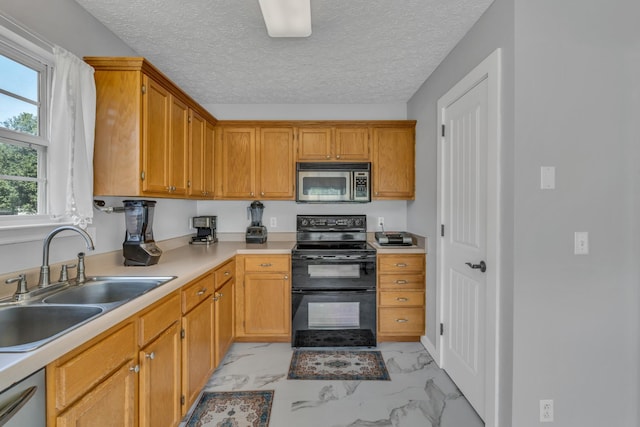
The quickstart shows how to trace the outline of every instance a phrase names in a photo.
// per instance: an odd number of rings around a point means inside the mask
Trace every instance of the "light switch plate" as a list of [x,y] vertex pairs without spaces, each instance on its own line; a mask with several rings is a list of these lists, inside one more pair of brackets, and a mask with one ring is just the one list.
[[541,166],[541,189],[555,189],[555,167],[551,166]]
[[589,239],[588,232],[574,232],[574,254],[579,255],[585,255],[589,253]]

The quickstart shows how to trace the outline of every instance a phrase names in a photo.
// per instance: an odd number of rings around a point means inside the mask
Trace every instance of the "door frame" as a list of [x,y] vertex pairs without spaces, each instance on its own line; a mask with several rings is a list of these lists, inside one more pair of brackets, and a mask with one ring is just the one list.
[[[443,167],[444,155],[443,144],[445,139],[442,135],[441,129],[444,124],[444,112],[446,108],[486,78],[488,85],[488,93],[487,130],[488,134],[487,157],[487,274],[485,333],[485,426],[498,427],[500,370],[500,291],[501,285],[500,242],[501,156],[501,49],[498,48],[442,96],[437,103],[438,142],[437,147],[437,224],[443,224]],[[436,264],[437,297],[436,312],[437,323],[443,324],[446,316],[443,298],[444,280],[440,256]],[[438,365],[442,363],[443,339],[440,334],[435,341],[435,353]],[[442,250],[442,237],[436,239],[436,253],[440,254]]]

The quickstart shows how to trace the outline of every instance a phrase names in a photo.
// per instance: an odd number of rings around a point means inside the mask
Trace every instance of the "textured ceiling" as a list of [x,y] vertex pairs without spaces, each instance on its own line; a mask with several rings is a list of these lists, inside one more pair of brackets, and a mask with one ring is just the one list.
[[201,104],[348,104],[403,103],[409,99],[494,0],[311,0],[312,35],[307,38],[294,39],[270,38],[267,33],[257,0],[75,0],[137,52],[148,59]]

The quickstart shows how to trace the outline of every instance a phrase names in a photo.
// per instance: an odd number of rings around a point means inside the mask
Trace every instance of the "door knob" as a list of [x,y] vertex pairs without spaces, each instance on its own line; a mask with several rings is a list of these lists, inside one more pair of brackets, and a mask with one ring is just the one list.
[[473,269],[481,269],[479,270],[483,273],[486,272],[486,264],[484,261],[480,261],[480,263],[478,264],[473,264],[469,262],[465,263],[468,266]]

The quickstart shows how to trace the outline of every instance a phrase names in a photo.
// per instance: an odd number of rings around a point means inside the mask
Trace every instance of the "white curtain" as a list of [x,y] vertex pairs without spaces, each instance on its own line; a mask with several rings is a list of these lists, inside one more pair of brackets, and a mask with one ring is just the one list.
[[52,91],[50,132],[51,141],[48,153],[48,184],[49,194],[48,201],[50,214],[57,218],[70,218],[74,224],[84,228],[93,220],[93,155],[96,103],[96,93],[93,68],[69,52],[59,47],[54,47],[55,58]]

